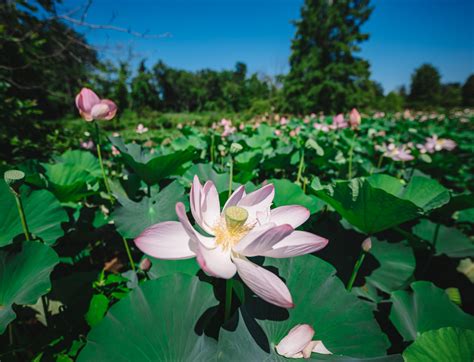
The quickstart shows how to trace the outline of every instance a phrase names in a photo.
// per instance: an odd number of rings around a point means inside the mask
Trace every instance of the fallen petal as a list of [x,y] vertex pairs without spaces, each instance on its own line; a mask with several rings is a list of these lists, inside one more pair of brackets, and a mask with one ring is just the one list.
[[298,324],[290,330],[288,334],[278,343],[275,348],[278,354],[287,357],[292,357],[297,354],[302,352],[305,348],[311,341],[314,335],[314,329],[310,325],[306,324]]

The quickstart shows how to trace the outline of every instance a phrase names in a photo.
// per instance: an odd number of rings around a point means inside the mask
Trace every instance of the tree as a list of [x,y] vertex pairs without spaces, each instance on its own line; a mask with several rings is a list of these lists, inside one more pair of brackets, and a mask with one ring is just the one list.
[[113,97],[119,109],[124,109],[128,108],[129,104],[129,93],[127,84],[130,73],[128,68],[128,64],[125,62],[120,62],[118,69],[118,75],[113,92]]
[[371,86],[369,79],[370,74],[369,65],[367,61],[355,56],[360,49],[359,44],[368,39],[368,35],[362,32],[361,27],[368,20],[373,8],[369,5],[370,0],[306,0],[301,10],[301,19],[295,22],[297,31],[291,46],[292,52],[290,58],[290,71],[284,82],[284,93],[287,110],[299,113],[307,113],[319,110],[330,112],[340,112],[355,106],[359,107],[366,104],[365,97]]
[[460,83],[449,83],[441,85],[441,105],[446,108],[451,108],[458,107],[462,105],[462,91]]
[[474,74],[471,74],[468,78],[464,84],[462,88],[462,101],[464,106],[469,107],[474,107]]
[[145,64],[145,60],[142,60],[139,65],[136,76],[132,79],[131,86],[131,108],[137,112],[142,113],[148,110],[157,108],[158,104],[158,96],[157,91],[152,84],[152,76],[146,68]]
[[424,64],[417,68],[414,72],[411,79],[409,101],[411,105],[417,108],[426,108],[438,106],[440,104],[441,92],[441,83],[440,81],[441,77],[439,71],[432,64]]

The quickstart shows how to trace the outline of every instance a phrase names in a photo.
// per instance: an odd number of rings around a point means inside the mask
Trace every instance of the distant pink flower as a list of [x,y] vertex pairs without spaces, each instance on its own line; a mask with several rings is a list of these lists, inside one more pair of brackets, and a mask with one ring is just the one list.
[[183,124],[182,123],[178,123],[177,128],[179,129],[183,129]]
[[381,145],[375,145],[375,149],[383,153],[383,156],[391,159],[395,161],[410,161],[414,159],[414,155],[411,155],[411,150],[404,145],[397,146],[391,142],[388,146],[384,143]]
[[282,134],[281,130],[275,130],[274,132],[276,136],[280,136]]
[[184,259],[196,257],[198,263],[205,272],[215,277],[230,279],[237,273],[253,292],[269,303],[291,309],[294,305],[290,292],[283,281],[266,269],[261,267],[246,258],[260,255],[275,258],[283,258],[307,254],[322,249],[329,242],[325,238],[303,231],[294,230],[307,220],[310,214],[306,208],[298,205],[291,205],[270,209],[275,194],[274,185],[268,184],[247,195],[243,186],[238,187],[227,201],[221,211],[218,192],[213,182],[209,181],[202,185],[195,175],[190,194],[190,210],[196,222],[209,236],[205,236],[193,228],[187,216],[184,204],[180,202],[176,204],[176,211],[179,221],[169,221],[156,224],[144,230],[135,240],[135,244],[144,253],[160,259]]
[[283,117],[280,119],[280,125],[283,125],[281,126],[288,124],[288,122],[289,122],[287,118]]
[[351,128],[355,129],[359,127],[361,123],[361,116],[359,112],[358,112],[356,108],[353,108],[351,112],[350,113],[349,122],[351,126]]
[[116,156],[120,155],[120,151],[114,146],[112,144],[112,150],[111,148],[112,154],[112,155]]
[[112,135],[114,137],[119,137],[120,135],[120,133],[118,132],[113,132]]
[[443,150],[451,151],[456,148],[457,145],[456,142],[450,139],[439,138],[436,134],[431,137],[426,138],[426,143],[423,145],[417,145],[418,148],[420,148],[421,152],[424,153],[426,152],[431,153],[437,152]]
[[315,333],[314,329],[309,324],[298,324],[290,330],[286,336],[275,346],[275,349],[279,355],[289,358],[303,358],[307,359],[310,358],[312,352],[323,354],[333,354],[324,345],[321,340],[312,340]]
[[89,122],[95,120],[108,120],[113,119],[117,111],[117,107],[113,101],[106,99],[101,99],[91,90],[87,88],[83,88],[80,93],[76,97],[76,106],[82,118]]
[[244,123],[240,123],[239,128],[239,130],[244,130],[245,126],[245,124]]
[[146,127],[144,127],[144,125],[140,123],[136,128],[135,132],[139,134],[143,134],[147,132],[148,132],[149,129]]
[[343,114],[339,114],[333,117],[333,123],[332,125],[334,129],[338,129],[347,128],[348,126],[348,124],[345,120]]
[[87,142],[85,141],[80,143],[81,148],[85,149],[90,150],[94,149],[95,146],[93,141],[91,140],[87,141]]

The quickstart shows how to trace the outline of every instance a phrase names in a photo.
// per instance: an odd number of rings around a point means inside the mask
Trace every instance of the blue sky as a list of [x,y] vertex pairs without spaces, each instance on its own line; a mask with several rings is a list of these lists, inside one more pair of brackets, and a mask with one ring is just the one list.
[[[170,37],[158,39],[140,39],[118,32],[79,28],[93,45],[104,47],[103,57],[125,60],[130,59],[127,49],[132,48],[134,55],[131,59],[134,66],[140,58],[146,58],[148,66],[161,59],[170,66],[192,70],[207,68],[217,69],[232,68],[238,60],[247,63],[250,71],[276,74],[288,72],[291,39],[296,31],[291,21],[299,18],[299,13],[303,0],[138,0],[134,1],[116,0],[95,0],[88,11],[87,22],[99,24],[111,24],[153,34],[171,33]],[[370,34],[370,39],[362,45],[361,56],[371,61],[372,79],[381,82],[386,92],[408,83],[413,69],[425,62],[430,62],[440,70],[444,82],[464,82],[470,73],[474,73],[474,26],[471,21],[474,14],[474,0],[372,0],[375,10],[363,29]],[[85,1],[65,0],[60,12],[83,5]]]

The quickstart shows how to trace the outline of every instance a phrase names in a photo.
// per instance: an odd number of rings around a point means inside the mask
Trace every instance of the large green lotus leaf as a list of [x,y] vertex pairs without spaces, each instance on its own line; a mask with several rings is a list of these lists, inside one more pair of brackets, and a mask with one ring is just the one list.
[[[322,260],[311,255],[306,255],[287,259],[274,259],[266,258],[264,265],[274,272],[278,272],[281,278],[285,280],[292,295],[295,308],[286,310],[281,308],[273,307],[257,298],[249,298],[245,308],[258,325],[258,329],[262,329],[267,339],[267,345],[274,346],[296,325],[303,323],[310,324],[316,331],[315,338],[322,341],[329,350],[335,354],[356,357],[377,357],[385,354],[389,344],[387,337],[383,334],[372,313],[372,307],[347,291],[341,281],[335,276],[336,270],[329,264]],[[267,352],[274,354],[273,348],[267,348]],[[268,359],[273,359],[269,354]]]
[[149,185],[152,185],[157,183],[163,179],[178,172],[183,164],[191,160],[195,157],[194,149],[181,150],[166,154],[153,154],[150,152],[143,149],[140,145],[131,143],[126,145],[120,137],[109,137],[113,145],[118,148],[125,163],[139,175],[139,177]]
[[375,257],[380,264],[380,267],[374,270],[370,276],[366,277],[366,283],[367,283],[387,293],[401,288],[408,283],[414,272],[416,264],[415,256],[411,247],[406,246],[402,243],[391,243],[385,242],[372,238],[372,247],[369,252]]
[[[241,309],[231,322],[237,324],[236,328],[232,330],[221,329],[219,336],[218,346],[217,361],[229,361],[233,362],[248,361],[288,361],[289,359],[278,355],[274,349],[276,344],[271,340],[270,343],[258,324],[257,324],[245,309]],[[367,358],[358,358],[336,355],[324,355],[313,353],[309,361],[322,361],[359,362],[399,362],[403,361],[400,355],[396,355]]]
[[198,335],[196,331],[196,325],[205,312],[217,304],[212,288],[209,284],[202,282],[197,278],[181,274],[173,274],[154,280],[147,281],[132,291],[127,296],[111,307],[104,319],[95,327],[91,331],[87,337],[88,341],[85,347],[79,355],[78,361],[207,361],[213,359],[216,353],[217,343],[203,334]]
[[250,171],[248,172],[253,171],[257,168],[258,168],[260,162],[262,158],[262,153],[257,151],[244,151],[235,156],[235,164],[237,170]]
[[16,316],[12,308],[13,304],[23,305],[24,304],[34,304],[39,297],[47,293],[51,289],[50,274],[53,269],[59,262],[58,254],[51,248],[41,243],[33,241],[25,241],[21,243],[21,250],[17,251],[12,251],[0,250],[0,334],[4,332],[7,326]]
[[[46,243],[50,245],[54,243],[64,233],[60,223],[64,222],[69,220],[67,214],[53,194],[46,190],[31,191],[28,187],[22,187],[21,192],[21,197],[30,233],[34,236],[40,238]],[[6,183],[2,181],[0,185],[0,246],[8,245],[12,242],[13,238],[23,233],[20,219],[15,200]]]
[[469,208],[471,209],[462,210],[457,213],[456,222],[461,223],[469,223],[473,224],[474,222],[474,208]]
[[292,205],[294,204],[303,206],[309,209],[310,213],[312,214],[317,212],[321,209],[323,205],[317,198],[312,195],[306,195],[303,191],[300,186],[288,180],[284,179],[272,179],[267,182],[274,184],[275,190],[274,205],[277,207],[287,205]]
[[455,228],[445,226],[440,224],[436,224],[427,219],[422,219],[413,229],[413,233],[422,239],[427,241],[431,244],[435,246],[436,255],[444,254],[450,257],[458,258],[468,256],[474,256],[474,242],[459,230]]
[[317,179],[314,180],[311,187],[319,198],[331,205],[341,216],[358,229],[368,234],[379,232],[413,219],[421,215],[423,210],[412,202],[398,197],[390,192],[399,193],[401,189],[400,181],[395,178],[384,175],[379,175],[384,177],[380,177],[371,182],[365,178],[356,178],[349,181],[336,181],[334,185],[327,187],[321,187]]
[[55,163],[51,164],[42,164],[48,180],[48,187],[61,202],[77,201],[85,197],[93,194],[97,192],[97,188],[90,186],[102,177],[101,172],[100,165],[97,158],[91,152],[76,150],[70,150],[55,158]]
[[409,200],[427,212],[440,207],[448,203],[450,199],[450,192],[435,180],[424,177],[413,176],[410,181],[400,196],[404,199]]
[[[202,184],[207,181],[212,181],[215,185],[219,193],[229,190],[229,173],[219,173],[214,170],[211,163],[205,164],[201,163],[199,164],[195,164],[186,171],[183,176],[183,183],[187,186],[191,186],[194,176],[197,175]],[[239,185],[235,183],[233,185],[234,189]]]
[[196,275],[200,268],[199,264],[197,262],[194,258],[178,260],[164,260],[151,257],[147,257],[151,262],[151,267],[147,273],[148,277],[151,279],[155,279],[160,278],[164,276],[176,273],[181,273],[192,276]]
[[184,187],[176,181],[174,181],[163,189],[158,193],[149,197],[145,197],[139,202],[134,202],[123,196],[119,196],[118,200],[121,206],[117,207],[112,213],[112,217],[120,234],[126,238],[134,238],[140,234],[144,229],[152,225],[160,222],[177,220],[175,206],[177,202],[186,202],[187,198],[184,193]]
[[456,305],[451,301],[445,291],[426,281],[419,281],[411,284],[412,291],[396,291],[391,294],[391,301],[393,303],[389,318],[406,341],[414,340],[422,333],[433,329],[437,329],[445,327],[457,327],[469,329],[474,329],[474,317],[465,313]]
[[474,330],[470,330],[448,327],[435,330],[427,331],[419,336],[416,341],[403,352],[403,357],[406,362],[426,362],[441,361],[472,362],[474,359]]

